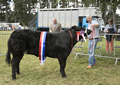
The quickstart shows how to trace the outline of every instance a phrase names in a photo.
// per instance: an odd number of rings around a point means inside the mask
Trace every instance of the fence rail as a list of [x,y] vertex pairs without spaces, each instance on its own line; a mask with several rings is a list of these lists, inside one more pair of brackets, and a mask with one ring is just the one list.
[[28,23],[28,27],[31,29],[35,29],[36,27],[37,16],[36,16],[29,22]]
[[[107,55],[109,56],[105,55],[106,53],[106,46],[105,42],[107,41],[105,41],[106,39],[102,37],[101,36],[102,40],[101,42],[98,42],[97,46],[102,48],[99,49],[101,50],[96,50],[95,54],[97,54],[94,56],[106,58],[116,59],[115,64],[116,65],[119,58],[120,61],[120,55],[115,55],[114,54],[112,55]],[[7,42],[11,34],[12,33],[0,33],[0,56],[5,56],[7,51]],[[73,49],[73,53],[76,54],[75,57],[76,60],[78,54],[79,55],[88,55],[88,38],[86,43],[85,41],[81,46],[81,43],[80,42],[75,45]],[[119,54],[120,54],[120,50],[119,52],[120,49],[119,49],[117,50]],[[120,45],[119,42],[120,44],[120,41],[116,43]],[[112,34],[115,35],[120,35],[120,34]]]
[[7,42],[11,33],[0,33],[0,56],[2,56],[6,55],[7,49]]
[[[106,51],[107,53],[106,48],[106,42],[105,44],[106,40],[106,39],[102,37],[101,36],[102,40],[103,41],[98,42],[97,47],[99,47],[100,47],[97,51],[97,48],[96,48],[95,52],[95,56],[98,57],[106,58],[117,59],[115,61],[115,65],[117,65],[117,61],[120,60],[120,48],[117,48],[116,52],[114,49],[114,54],[110,55],[106,55]],[[78,43],[75,47],[74,45],[73,52],[75,55],[75,60],[79,54],[80,57],[80,55],[84,55],[88,56],[89,55],[88,52],[88,38],[86,43],[85,41],[81,47]],[[116,41],[114,40],[113,50],[114,48],[115,50],[115,46],[119,45],[120,46],[119,42],[120,44],[120,41]],[[120,37],[120,34],[105,34],[107,35],[111,35],[116,38],[116,37]]]

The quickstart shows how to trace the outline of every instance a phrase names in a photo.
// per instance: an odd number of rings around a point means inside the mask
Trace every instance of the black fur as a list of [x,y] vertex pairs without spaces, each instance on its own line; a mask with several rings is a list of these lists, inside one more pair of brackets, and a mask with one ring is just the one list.
[[[11,59],[10,54],[11,52],[13,56],[12,61],[12,78],[15,79],[16,79],[16,71],[18,75],[19,73],[20,75],[19,66],[20,60],[21,60],[24,54],[24,52],[27,52],[27,54],[31,54],[37,56],[39,56],[39,40],[41,32],[39,31],[24,30],[26,29],[22,30],[17,30],[12,33],[8,41],[8,49],[6,57],[6,62],[8,62],[10,64]],[[70,34],[68,30],[63,30],[65,31],[54,33],[50,33],[48,32],[46,36],[45,51],[45,56],[48,56],[52,58],[58,58],[58,59],[60,66],[60,70],[62,77],[66,77],[64,69],[66,65],[66,62],[67,58],[69,55],[71,51],[72,45],[71,45],[72,43]],[[73,39],[73,46],[77,43],[76,38],[76,31],[79,31],[84,30],[85,32],[85,28],[80,27],[76,26],[72,26],[74,27],[71,27],[70,31],[72,35]],[[91,32],[91,30],[87,30],[87,34],[90,34]],[[79,39],[83,38],[81,37],[81,35]]]

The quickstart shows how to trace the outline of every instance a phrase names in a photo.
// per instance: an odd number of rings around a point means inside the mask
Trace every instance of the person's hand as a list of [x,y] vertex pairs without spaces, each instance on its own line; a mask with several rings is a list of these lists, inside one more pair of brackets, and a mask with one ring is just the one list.
[[104,32],[108,33],[108,29]]
[[85,39],[87,39],[87,36],[85,36]]
[[94,30],[94,26],[93,23],[90,27],[92,31]]
[[95,25],[94,24],[90,25],[94,28],[95,28]]

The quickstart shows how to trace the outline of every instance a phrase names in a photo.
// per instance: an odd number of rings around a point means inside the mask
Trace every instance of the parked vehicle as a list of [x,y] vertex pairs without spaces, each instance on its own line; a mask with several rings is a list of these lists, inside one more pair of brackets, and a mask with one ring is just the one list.
[[[100,23],[100,31],[103,31],[103,29],[105,26],[104,27],[104,22],[102,18],[101,19],[102,15],[101,12],[96,9],[98,8],[92,7],[83,7],[79,8],[62,8],[58,9],[56,8],[52,9],[54,8],[50,9],[39,9],[37,13],[37,15],[36,28],[40,29],[41,30],[49,30],[49,27],[52,22],[53,18],[56,18],[59,23],[61,23],[63,31],[65,29],[69,29],[70,27],[74,25],[79,26],[83,26],[81,27],[85,26],[86,28],[88,27],[88,23],[86,19],[86,15],[89,14],[90,14],[94,17],[92,18],[96,20]],[[33,24],[33,22],[30,23]]]

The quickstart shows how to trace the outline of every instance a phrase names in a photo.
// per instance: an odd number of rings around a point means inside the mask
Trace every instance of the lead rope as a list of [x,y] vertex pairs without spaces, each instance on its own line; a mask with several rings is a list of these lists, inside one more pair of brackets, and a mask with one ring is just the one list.
[[95,42],[95,29],[90,26],[92,28],[89,28],[93,31],[90,37],[91,38],[92,37],[93,38],[93,42],[91,48],[89,49],[90,51],[90,53],[92,48],[93,48],[93,52],[91,56],[95,55],[94,54],[94,50]]
[[67,30],[69,31],[71,38],[71,51],[73,47],[73,38],[71,33],[69,29]]

